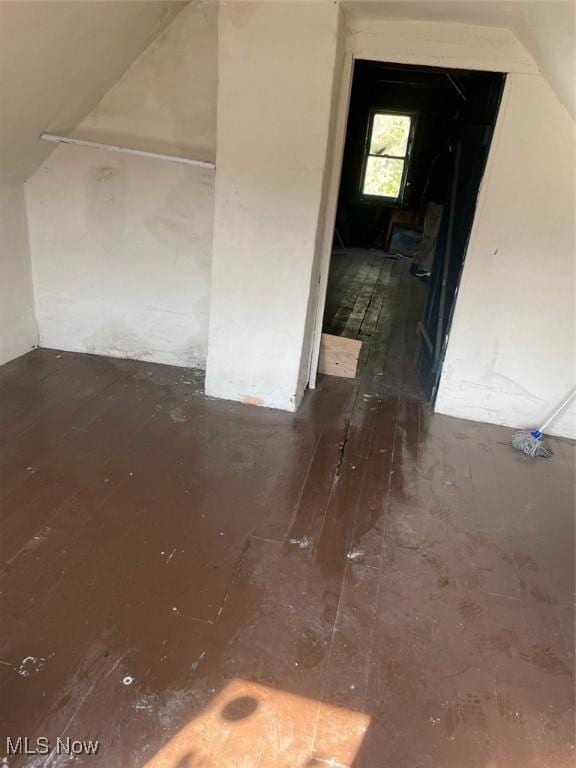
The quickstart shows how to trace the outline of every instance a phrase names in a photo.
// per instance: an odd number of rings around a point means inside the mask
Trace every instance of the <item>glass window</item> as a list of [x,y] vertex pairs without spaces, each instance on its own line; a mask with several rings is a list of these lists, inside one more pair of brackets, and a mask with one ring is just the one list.
[[412,125],[412,118],[408,115],[380,112],[375,112],[372,116],[368,143],[364,166],[364,175],[362,185],[362,191],[364,195],[396,199],[401,198],[406,178],[406,167],[409,157],[409,149]]

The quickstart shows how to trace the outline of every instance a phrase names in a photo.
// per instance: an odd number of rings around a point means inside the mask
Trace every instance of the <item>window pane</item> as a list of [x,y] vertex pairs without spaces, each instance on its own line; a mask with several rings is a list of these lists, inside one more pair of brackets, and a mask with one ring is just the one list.
[[365,176],[364,180],[363,193],[369,195],[374,195],[397,198],[400,193],[404,164],[404,160],[391,159],[387,158],[368,157]]
[[374,115],[370,146],[370,154],[385,155],[392,155],[398,157],[404,157],[406,154],[410,130],[411,118],[407,116],[379,113]]

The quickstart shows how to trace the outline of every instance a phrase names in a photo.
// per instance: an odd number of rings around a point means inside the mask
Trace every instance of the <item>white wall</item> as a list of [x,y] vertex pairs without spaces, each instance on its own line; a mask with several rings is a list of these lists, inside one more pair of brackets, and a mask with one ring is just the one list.
[[[449,34],[451,24],[457,23],[467,28],[466,39],[452,40],[451,45],[454,50],[460,49],[468,59],[477,45],[473,29],[489,27],[495,28],[503,35],[515,35],[542,72],[561,102],[575,118],[576,112],[576,90],[574,86],[574,73],[576,69],[576,6],[571,0],[474,0],[356,0],[343,0],[343,6],[352,17],[360,19],[366,30],[379,35],[376,25],[379,21],[381,26],[410,20],[417,23],[434,22],[445,23]],[[432,49],[432,56],[439,55],[435,44],[442,41],[443,35],[436,32],[406,52],[418,56],[423,50]],[[496,43],[494,50],[496,55],[493,64],[496,70],[500,65],[499,57],[503,53],[509,58],[510,48],[506,52]],[[388,35],[392,48],[405,46],[402,40],[396,41]],[[414,42],[412,32],[408,37]]]
[[[513,426],[538,425],[576,382],[575,202],[576,162],[573,121],[541,75],[509,75],[506,93],[478,207],[476,221],[468,251],[435,409],[450,415]],[[550,431],[576,438],[576,407],[572,407]]]
[[[536,63],[510,30],[472,24],[446,22],[382,20],[360,16],[366,5],[353,3],[346,4],[352,15],[349,19],[347,48],[357,58],[421,65],[507,72],[539,72]],[[435,3],[427,3],[430,8],[434,7]],[[459,2],[453,6],[458,9]]]
[[315,252],[311,281],[312,288],[309,295],[304,338],[297,391],[303,391],[307,385],[316,388],[318,365],[330,260],[332,251],[332,246],[346,130],[349,102],[348,96],[353,72],[353,58],[346,53],[346,36],[347,32],[345,15],[341,12],[339,16],[337,45],[330,108],[330,119],[320,213],[316,235]]
[[23,187],[18,183],[1,183],[0,188],[0,365],[27,352],[37,344],[38,338],[37,326],[34,314],[34,302]]
[[183,6],[182,2],[167,0],[109,0],[105,2],[47,2],[0,0],[0,178],[25,181],[40,165],[55,147],[38,140],[38,134],[57,125],[66,130],[77,125],[96,105],[132,62],[158,35]]
[[[213,159],[216,145],[216,94],[218,89],[218,147],[207,390],[211,395],[294,410],[303,394],[318,276],[315,269],[330,160],[329,134],[340,20],[338,7],[332,2],[223,3],[218,32],[215,6],[203,4],[187,8],[143,55],[75,132],[79,137]],[[436,408],[452,415],[518,426],[539,422],[551,403],[562,396],[575,377],[574,188],[574,124],[545,81],[531,57],[510,31],[463,24],[351,19],[346,49],[356,56],[388,61],[504,71],[510,75],[465,265]],[[205,170],[69,147],[59,148],[27,184],[31,245],[41,345],[184,364],[203,364],[207,346],[214,179]],[[15,355],[34,343],[30,288],[26,289],[26,259],[9,260],[27,298],[6,313],[17,327]],[[24,228],[10,229],[1,240],[21,243],[2,254],[25,253]],[[558,433],[576,437],[575,408],[555,426]],[[21,218],[24,210],[13,190],[7,196]]]
[[337,39],[339,9],[333,2],[223,3],[220,9],[219,38],[218,137],[211,314],[206,386],[209,395],[293,410],[304,393],[299,378],[325,167]]
[[[357,16],[350,20],[348,48],[356,57],[388,61],[508,72],[507,84],[480,196],[459,290],[435,410],[449,415],[517,427],[540,424],[576,380],[575,194],[576,178],[574,121],[549,86],[532,57],[509,30],[443,22],[366,20]],[[576,407],[572,407],[550,430],[560,435],[576,437]]]
[[574,85],[574,75],[576,71],[576,5],[570,0],[547,0],[547,2],[524,2],[515,4],[520,14],[520,18],[514,28],[519,38],[537,62],[544,76],[561,102],[567,109],[573,118],[576,118],[576,89]]
[[[182,365],[204,365],[206,356],[209,306],[214,183],[213,170],[65,145],[58,148],[26,184],[36,305],[41,346]],[[78,137],[181,156],[208,159],[215,157],[217,74],[217,8],[212,4],[189,5],[136,61],[88,117],[71,133]]]

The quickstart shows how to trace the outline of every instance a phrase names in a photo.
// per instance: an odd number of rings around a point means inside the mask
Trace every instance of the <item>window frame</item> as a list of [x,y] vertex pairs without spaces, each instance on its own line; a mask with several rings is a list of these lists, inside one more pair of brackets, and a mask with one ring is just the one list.
[[[369,113],[361,169],[359,189],[361,199],[366,202],[402,206],[406,189],[416,126],[418,116],[416,112],[383,108],[370,108]],[[406,149],[405,156],[381,155],[376,155],[370,152],[370,147],[373,127],[375,116],[380,114],[406,117],[410,118],[410,129]],[[364,187],[368,161],[370,157],[395,159],[404,161],[402,177],[398,196],[376,195],[364,192]]]

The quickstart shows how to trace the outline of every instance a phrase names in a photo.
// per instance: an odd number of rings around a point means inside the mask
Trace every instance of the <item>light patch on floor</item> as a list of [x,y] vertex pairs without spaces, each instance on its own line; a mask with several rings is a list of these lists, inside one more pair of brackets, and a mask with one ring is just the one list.
[[[228,685],[199,716],[190,721],[175,737],[146,764],[143,768],[174,768],[185,765],[241,766],[245,768],[307,768],[314,765],[327,765],[345,768],[352,765],[369,725],[370,717],[365,714],[325,704],[317,700],[295,695],[242,680],[235,680]],[[310,744],[314,745],[311,755]]]

